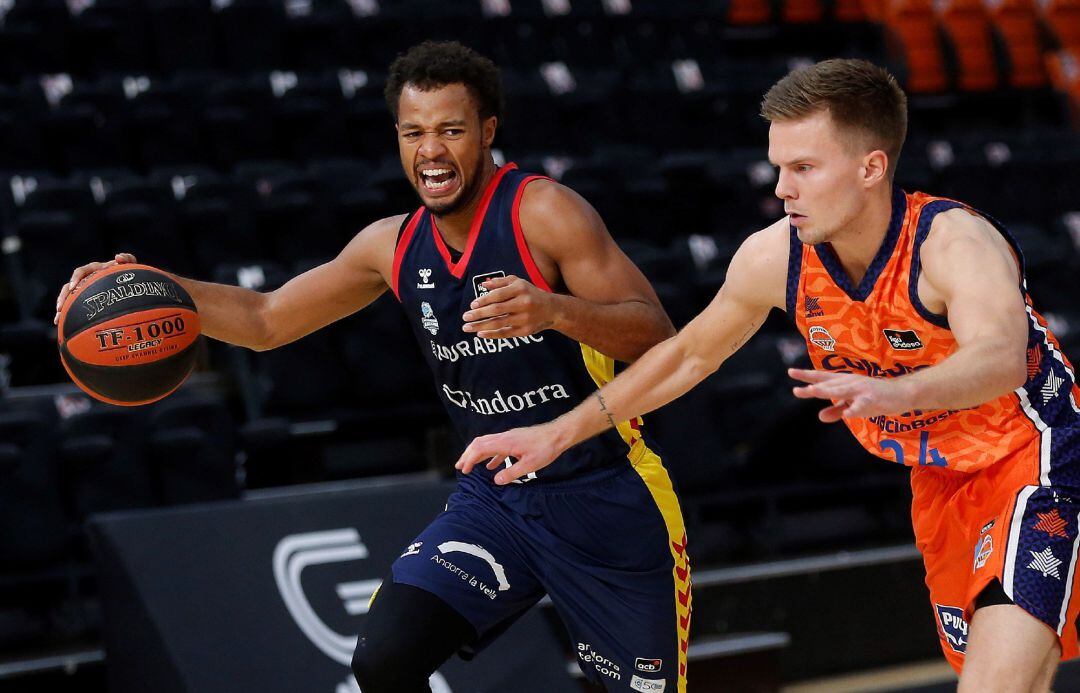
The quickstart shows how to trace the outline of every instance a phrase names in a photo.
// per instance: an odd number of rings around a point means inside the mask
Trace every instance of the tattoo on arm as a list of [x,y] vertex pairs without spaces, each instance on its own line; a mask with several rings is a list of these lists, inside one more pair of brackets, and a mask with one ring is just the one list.
[[747,331],[734,342],[731,349],[731,353],[734,353],[739,350],[760,327],[764,321],[755,321]]
[[601,393],[598,390],[595,394],[600,404],[600,408],[602,412],[606,417],[612,428],[617,428],[616,423],[610,411],[607,407],[604,399]]

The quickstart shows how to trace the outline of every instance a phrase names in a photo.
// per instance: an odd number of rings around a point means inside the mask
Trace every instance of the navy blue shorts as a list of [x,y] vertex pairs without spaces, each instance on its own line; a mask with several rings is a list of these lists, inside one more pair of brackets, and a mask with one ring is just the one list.
[[683,693],[685,689],[686,650],[691,607],[689,565],[683,519],[669,477],[659,458],[640,441],[631,452],[630,463],[568,481],[494,487],[478,477],[464,477],[444,510],[406,549],[391,567],[394,581],[423,589],[440,597],[472,623],[480,637],[473,649],[483,648],[547,593],[566,626],[585,677],[612,690]]

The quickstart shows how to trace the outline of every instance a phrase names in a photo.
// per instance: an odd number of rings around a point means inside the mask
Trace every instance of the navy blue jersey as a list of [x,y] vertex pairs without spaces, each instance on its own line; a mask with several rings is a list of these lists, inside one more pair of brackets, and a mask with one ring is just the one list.
[[[470,303],[485,291],[480,286],[485,279],[512,275],[527,279],[545,291],[551,291],[531,257],[517,216],[522,194],[529,182],[543,177],[521,173],[513,163],[499,169],[486,188],[469,232],[466,248],[455,263],[429,211],[422,207],[410,216],[399,239],[395,253],[392,287],[407,314],[413,330],[434,375],[439,394],[459,434],[468,442],[475,437],[550,421],[571,409],[615,376],[614,360],[551,329],[525,338],[485,339],[463,331],[463,314],[470,309]],[[538,474],[544,480],[564,479],[590,471],[627,463],[628,455],[641,438],[641,422],[638,418],[570,449]],[[474,470],[489,480],[494,475],[481,465]],[[537,479],[535,473],[522,481]]]

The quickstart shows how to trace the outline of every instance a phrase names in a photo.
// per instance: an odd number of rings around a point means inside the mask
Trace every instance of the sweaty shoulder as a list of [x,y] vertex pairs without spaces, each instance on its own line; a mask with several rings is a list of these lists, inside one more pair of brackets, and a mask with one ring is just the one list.
[[356,271],[377,273],[389,286],[392,281],[392,274],[395,250],[399,232],[408,215],[403,214],[377,220],[364,228],[352,239],[338,257]]
[[787,217],[751,235],[743,241],[733,257],[728,269],[724,289],[738,299],[757,305],[784,309],[786,304],[787,267],[790,248],[790,231]]
[[555,286],[562,282],[560,266],[566,259],[582,254],[590,255],[611,241],[607,230],[600,216],[586,200],[570,188],[549,179],[537,179],[528,183],[522,195],[518,212],[521,229],[535,262],[549,285]]

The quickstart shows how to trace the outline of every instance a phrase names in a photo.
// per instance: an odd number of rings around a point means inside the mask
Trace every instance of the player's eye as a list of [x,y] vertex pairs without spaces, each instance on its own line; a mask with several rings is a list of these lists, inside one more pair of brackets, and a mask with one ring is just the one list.
[[464,134],[464,130],[456,128],[452,128],[444,130],[444,134],[450,137],[459,137]]
[[402,137],[407,140],[415,140],[419,138],[421,132],[415,131],[410,131],[403,133]]

